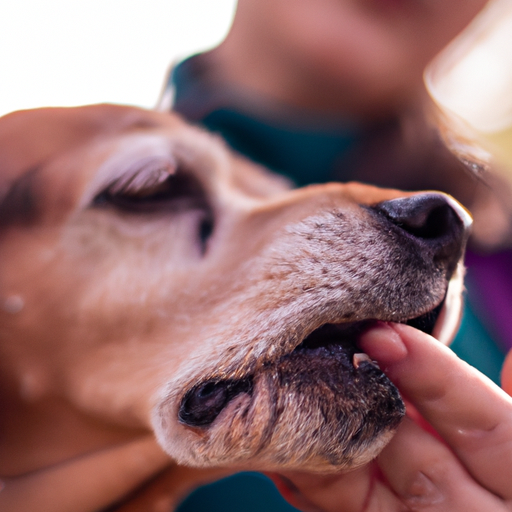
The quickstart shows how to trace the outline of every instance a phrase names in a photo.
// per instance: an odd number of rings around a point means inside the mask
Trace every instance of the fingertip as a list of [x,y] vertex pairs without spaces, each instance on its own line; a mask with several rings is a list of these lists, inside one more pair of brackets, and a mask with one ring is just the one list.
[[406,358],[408,353],[406,345],[403,342],[400,332],[395,329],[396,324],[388,322],[378,322],[362,335],[359,341],[360,348],[373,359],[383,366],[387,366],[401,361]]

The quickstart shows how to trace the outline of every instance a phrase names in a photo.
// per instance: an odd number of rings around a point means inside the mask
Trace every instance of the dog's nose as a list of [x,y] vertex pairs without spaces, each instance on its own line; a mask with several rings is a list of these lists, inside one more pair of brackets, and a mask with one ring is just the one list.
[[472,222],[470,214],[454,199],[448,195],[436,192],[430,192],[413,195],[409,197],[394,199],[377,204],[376,209],[390,221],[415,239],[425,249],[432,252],[436,261],[445,261],[452,271],[462,254]]

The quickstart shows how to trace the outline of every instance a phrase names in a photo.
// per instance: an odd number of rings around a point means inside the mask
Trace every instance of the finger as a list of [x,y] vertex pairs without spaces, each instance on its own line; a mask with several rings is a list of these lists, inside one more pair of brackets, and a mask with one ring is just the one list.
[[[376,463],[372,463],[351,472],[328,475],[316,475],[293,472],[285,474],[289,486],[283,494],[288,502],[303,512],[405,512],[404,505],[383,480],[381,473]],[[283,492],[283,485],[278,485],[278,489]]]
[[501,384],[503,389],[510,395],[512,395],[512,349],[507,355],[503,367],[501,375]]
[[391,488],[399,498],[405,510],[421,510],[427,512],[452,512],[483,511],[504,512],[508,510],[502,500],[484,488],[471,477],[447,446],[423,430],[407,417],[400,426],[396,435],[378,458],[380,467]]
[[273,474],[269,474],[285,499],[294,506],[306,512],[320,511],[325,512],[360,512],[366,509],[367,502],[372,490],[373,474],[373,467],[368,465],[348,473],[328,475],[318,475],[296,472],[283,472],[285,480],[278,481]]
[[512,486],[510,482],[512,471],[512,399],[482,374],[458,358],[453,352],[433,338],[407,325],[381,323],[364,335],[360,341],[362,349],[378,362],[389,377],[454,451],[473,477],[485,487],[502,498],[512,499]]

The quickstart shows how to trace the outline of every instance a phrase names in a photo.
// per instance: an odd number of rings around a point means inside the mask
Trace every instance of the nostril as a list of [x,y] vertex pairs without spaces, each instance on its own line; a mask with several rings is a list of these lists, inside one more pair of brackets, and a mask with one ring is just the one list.
[[189,390],[185,395],[181,403],[178,415],[181,422],[187,425],[197,427],[204,427],[210,425],[231,400],[240,393],[250,393],[252,389],[252,382],[249,378],[244,380],[225,380],[217,381],[213,380],[202,383]]
[[418,210],[408,216],[399,216],[387,215],[390,220],[406,231],[418,238],[429,239],[441,238],[451,231],[455,226],[456,230],[460,223],[451,207],[447,203],[423,210]]
[[399,227],[417,238],[432,241],[444,239],[462,239],[471,223],[469,215],[457,202],[450,197],[440,193],[425,193],[403,198],[386,201],[377,205],[376,209],[393,223]]
[[448,195],[440,193],[421,193],[409,197],[390,200],[375,205],[375,210],[393,224],[399,228],[402,233],[407,233],[408,237],[413,239],[425,256],[431,255],[435,264],[445,266],[448,276],[452,273],[462,255],[472,221],[468,212],[456,201]]

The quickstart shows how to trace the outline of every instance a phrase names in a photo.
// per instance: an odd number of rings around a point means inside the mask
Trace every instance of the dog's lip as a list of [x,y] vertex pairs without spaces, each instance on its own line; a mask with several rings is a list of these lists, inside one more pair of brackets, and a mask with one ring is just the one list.
[[[345,354],[341,357],[353,365],[356,371],[366,373],[367,365],[376,366],[374,362],[359,349],[358,342],[363,332],[375,325],[378,319],[369,319],[360,321],[340,323],[327,323],[316,329],[303,339],[301,343],[288,353],[280,357],[279,361],[269,362],[265,364],[277,364],[287,358],[299,355],[307,365],[310,358],[322,357],[322,354]],[[241,393],[252,395],[254,374],[250,374],[242,378],[215,378],[200,382],[186,392],[181,401],[178,417],[180,422],[190,427],[203,428],[210,426],[233,399]],[[401,322],[412,326],[430,334],[433,330],[440,312],[444,304],[444,300],[425,314]]]
[[[335,344],[341,345],[351,359],[355,361],[357,365],[365,361],[365,358],[358,356],[354,359],[354,355],[363,353],[358,346],[358,341],[362,333],[373,327],[380,319],[369,319],[360,321],[339,323],[326,323],[313,331],[301,341],[301,342],[293,351],[313,350]],[[428,334],[432,334],[445,303],[444,297],[441,302],[429,311],[423,314],[400,322],[411,326]]]

